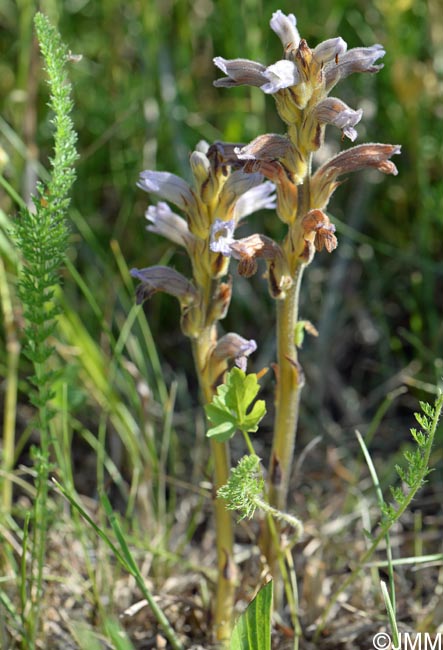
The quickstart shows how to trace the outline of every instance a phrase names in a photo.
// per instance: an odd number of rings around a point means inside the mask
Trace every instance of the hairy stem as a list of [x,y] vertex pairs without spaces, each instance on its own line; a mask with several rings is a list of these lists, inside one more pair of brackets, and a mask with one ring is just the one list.
[[294,336],[298,315],[299,290],[304,266],[299,264],[294,280],[294,284],[288,292],[285,299],[277,302],[277,348],[278,370],[276,401],[276,411],[273,443],[269,473],[269,483],[268,494],[270,505],[282,510],[286,508],[290,472],[292,464],[299,410],[300,393],[303,383],[302,372],[297,359],[297,351],[294,341]]
[[[285,299],[277,301],[277,386],[275,400],[276,408],[273,441],[269,468],[268,489],[268,499],[271,506],[282,511],[286,510],[291,468],[293,463],[295,442],[299,413],[300,394],[304,383],[304,375],[298,360],[297,348],[295,344],[295,334],[298,318],[301,281],[306,264],[300,259],[296,259],[293,268],[293,285],[286,293]],[[278,552],[268,525],[264,530],[261,545],[267,559],[271,574],[276,577]],[[310,158],[306,164],[307,174],[303,184],[298,187],[298,204],[297,209],[298,221],[310,210]],[[288,232],[288,237],[295,235],[296,240],[304,236],[298,227],[292,234]],[[279,589],[276,581],[274,595],[277,603],[279,599]],[[299,242],[296,241],[294,250],[298,250],[297,246]]]
[[[293,461],[294,450],[299,411],[300,392],[304,382],[303,372],[298,362],[297,350],[294,339],[298,317],[301,282],[305,265],[301,260],[296,260],[293,273],[293,286],[287,291],[284,299],[277,301],[277,357],[278,369],[276,399],[276,411],[273,442],[269,472],[269,501],[271,505],[279,509],[286,509],[290,472]],[[310,159],[306,161],[307,173],[303,183],[298,188],[297,220],[299,221],[310,209]],[[297,228],[297,239],[303,237],[302,232]]]
[[[228,482],[230,467],[229,448],[227,443],[220,443],[211,439],[211,451],[214,467],[213,489],[216,536],[217,565],[218,571],[217,586],[214,610],[214,628],[217,641],[227,642],[231,636],[234,602],[236,573],[233,557],[233,542],[234,538],[232,516],[226,508],[224,500],[216,497],[218,489]],[[194,358],[202,396],[204,403],[210,403],[214,394],[214,388],[207,373],[207,360],[215,335],[215,328],[211,327],[204,330],[199,338],[193,341]]]

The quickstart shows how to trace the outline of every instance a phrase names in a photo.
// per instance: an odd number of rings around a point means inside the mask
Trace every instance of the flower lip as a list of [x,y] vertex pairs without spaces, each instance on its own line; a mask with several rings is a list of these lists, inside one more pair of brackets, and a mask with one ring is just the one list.
[[233,149],[240,160],[253,160],[272,161],[276,159],[281,159],[285,157],[293,146],[287,137],[279,134],[264,134],[257,137],[247,145]]
[[224,221],[220,219],[216,219],[212,227],[210,246],[211,252],[220,253],[226,257],[231,257],[231,244],[235,241],[233,236],[236,225],[234,219],[228,221]]
[[267,67],[263,73],[268,82],[260,86],[260,89],[266,94],[273,94],[283,89],[297,85],[300,81],[300,76],[297,67],[291,60],[283,59]]
[[360,121],[363,114],[362,109],[355,111],[349,107],[342,101],[334,97],[330,97],[319,102],[315,108],[315,118],[321,123],[325,123],[333,125],[342,130],[344,135],[348,137],[352,142],[357,138],[357,132],[353,127]]

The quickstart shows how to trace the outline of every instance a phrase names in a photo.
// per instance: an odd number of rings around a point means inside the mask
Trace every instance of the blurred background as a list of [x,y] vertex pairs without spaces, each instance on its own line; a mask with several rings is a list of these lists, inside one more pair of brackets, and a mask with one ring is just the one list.
[[[333,92],[355,109],[364,109],[357,142],[383,142],[402,145],[402,155],[394,158],[400,174],[396,177],[367,172],[353,175],[335,194],[328,209],[337,230],[339,246],[333,254],[319,253],[304,278],[301,314],[319,329],[319,338],[306,337],[300,357],[307,376],[300,427],[302,445],[318,434],[346,445],[356,427],[366,432],[380,422],[374,445],[392,451],[406,435],[418,399],[432,400],[443,373],[443,14],[439,0],[321,0],[315,2],[210,0],[53,1],[2,0],[0,9],[0,163],[3,176],[28,201],[37,177],[44,177],[52,145],[50,117],[46,109],[47,92],[31,21],[37,8],[47,13],[72,51],[84,58],[70,67],[75,102],[73,116],[79,136],[79,156],[71,213],[72,243],[64,283],[65,318],[61,324],[57,351],[67,374],[71,417],[80,421],[73,429],[96,432],[119,403],[125,403],[137,422],[143,419],[142,383],[155,404],[164,402],[174,381],[176,412],[191,413],[198,401],[190,348],[179,329],[177,303],[169,296],[157,295],[145,306],[150,332],[135,315],[129,327],[127,318],[133,307],[133,284],[126,269],[167,262],[185,270],[185,257],[165,240],[146,232],[144,214],[150,198],[135,186],[142,169],[168,170],[189,179],[188,156],[200,139],[247,142],[263,132],[284,132],[272,99],[254,88],[215,89],[212,84],[219,75],[212,62],[214,56],[249,58],[269,64],[281,58],[281,43],[268,26],[272,13],[278,9],[297,15],[299,31],[312,48],[324,39],[341,35],[351,48],[381,43],[385,48],[384,68],[376,75],[351,75]],[[275,361],[274,308],[261,274],[246,282],[234,272],[235,296],[223,327],[257,340],[259,348],[250,366],[255,372]],[[8,218],[18,212],[15,203],[0,186],[1,249],[13,293],[16,255],[7,236]],[[283,225],[270,213],[251,218],[251,233],[258,228],[277,239],[284,235]],[[331,129],[327,133],[327,154],[351,145]],[[29,407],[21,394],[17,430],[26,430]],[[184,437],[192,440],[195,418],[184,418]],[[272,403],[273,376],[270,371],[263,382]],[[269,441],[270,419],[261,435]],[[2,345],[0,363],[5,370],[5,351]]]

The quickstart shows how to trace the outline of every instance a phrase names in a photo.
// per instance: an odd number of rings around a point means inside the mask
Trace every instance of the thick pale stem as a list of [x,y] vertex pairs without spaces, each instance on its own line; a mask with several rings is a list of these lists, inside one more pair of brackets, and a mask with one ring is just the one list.
[[[232,517],[223,500],[216,498],[217,490],[228,482],[230,467],[229,448],[227,443],[221,443],[211,440],[211,450],[214,466],[213,486],[217,560],[218,572],[216,596],[214,611],[214,630],[217,641],[224,643],[229,641],[232,629],[236,577],[236,573],[233,555],[233,548],[234,538]],[[203,331],[200,337],[193,342],[194,358],[202,395],[203,403],[209,403],[213,397],[214,389],[207,374],[207,366],[208,354],[215,336],[215,329],[211,327]]]
[[[304,382],[303,371],[299,364],[295,342],[295,334],[298,317],[300,287],[305,264],[301,259],[296,259],[293,268],[293,285],[286,293],[285,299],[277,301],[277,386],[275,402],[276,409],[273,442],[270,462],[268,484],[268,497],[270,505],[280,510],[286,510],[290,475],[293,459],[299,412],[300,393]],[[310,209],[310,158],[306,163],[307,174],[302,185],[298,186],[298,197],[297,218],[301,219]],[[278,551],[275,547],[275,541],[268,526],[264,533],[262,547],[267,558],[272,575],[277,571],[276,562]],[[299,227],[297,231],[297,237],[304,237]],[[301,250],[295,241],[293,250]],[[278,601],[277,590],[275,596]]]
[[285,299],[277,302],[277,350],[278,370],[276,400],[276,410],[274,434],[269,474],[269,501],[271,505],[281,510],[286,509],[290,473],[294,453],[295,439],[299,410],[300,391],[303,384],[302,372],[297,360],[297,351],[294,341],[295,332],[298,316],[299,290],[304,266],[300,264],[297,269],[293,285],[287,293]]

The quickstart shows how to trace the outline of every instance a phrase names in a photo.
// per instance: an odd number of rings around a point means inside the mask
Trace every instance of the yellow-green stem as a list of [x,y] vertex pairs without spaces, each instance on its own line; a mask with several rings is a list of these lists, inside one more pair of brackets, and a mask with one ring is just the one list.
[[[233,556],[233,546],[234,538],[232,517],[223,500],[216,498],[217,490],[228,482],[230,467],[229,448],[227,443],[221,443],[211,440],[211,451],[213,462],[213,486],[218,576],[214,612],[214,630],[217,641],[227,644],[230,638],[232,629],[236,576],[236,572]],[[195,364],[199,380],[203,403],[208,403],[212,400],[214,389],[206,371],[209,351],[215,337],[215,330],[213,326],[204,330],[199,337],[193,341],[193,348]]]
[[[304,382],[303,373],[298,361],[297,348],[295,344],[295,334],[298,316],[300,288],[305,264],[302,260],[297,258],[293,267],[293,284],[283,300],[277,300],[277,387],[275,399],[275,419],[273,441],[269,470],[268,487],[268,498],[270,505],[280,510],[286,510],[290,475],[293,459],[299,412],[300,393]],[[268,526],[264,531],[261,545],[267,559],[270,570],[276,580],[274,592],[276,603],[280,599],[276,575],[278,550],[274,548],[275,543]],[[297,220],[299,221],[310,209],[310,178],[311,162],[310,157],[306,162],[307,173],[303,183],[298,188]],[[297,221],[294,230],[287,235],[296,239],[303,237],[303,229],[297,228]],[[292,241],[293,250],[299,250],[298,241]]]
[[2,468],[4,472],[1,495],[2,511],[4,516],[10,515],[12,503],[12,486],[11,473],[13,469],[15,450],[15,431],[16,409],[18,382],[18,366],[20,354],[20,344],[17,338],[14,322],[13,310],[5,268],[2,260],[0,259],[0,291],[6,341],[7,357],[7,373],[6,392],[4,405],[3,432],[3,449]]
[[290,472],[293,458],[296,432],[299,410],[300,391],[303,384],[301,369],[298,364],[297,351],[294,340],[298,314],[299,290],[304,266],[300,264],[297,269],[293,285],[284,299],[277,302],[277,352],[278,370],[276,400],[276,409],[274,433],[269,474],[268,498],[271,505],[281,510],[286,509]]

